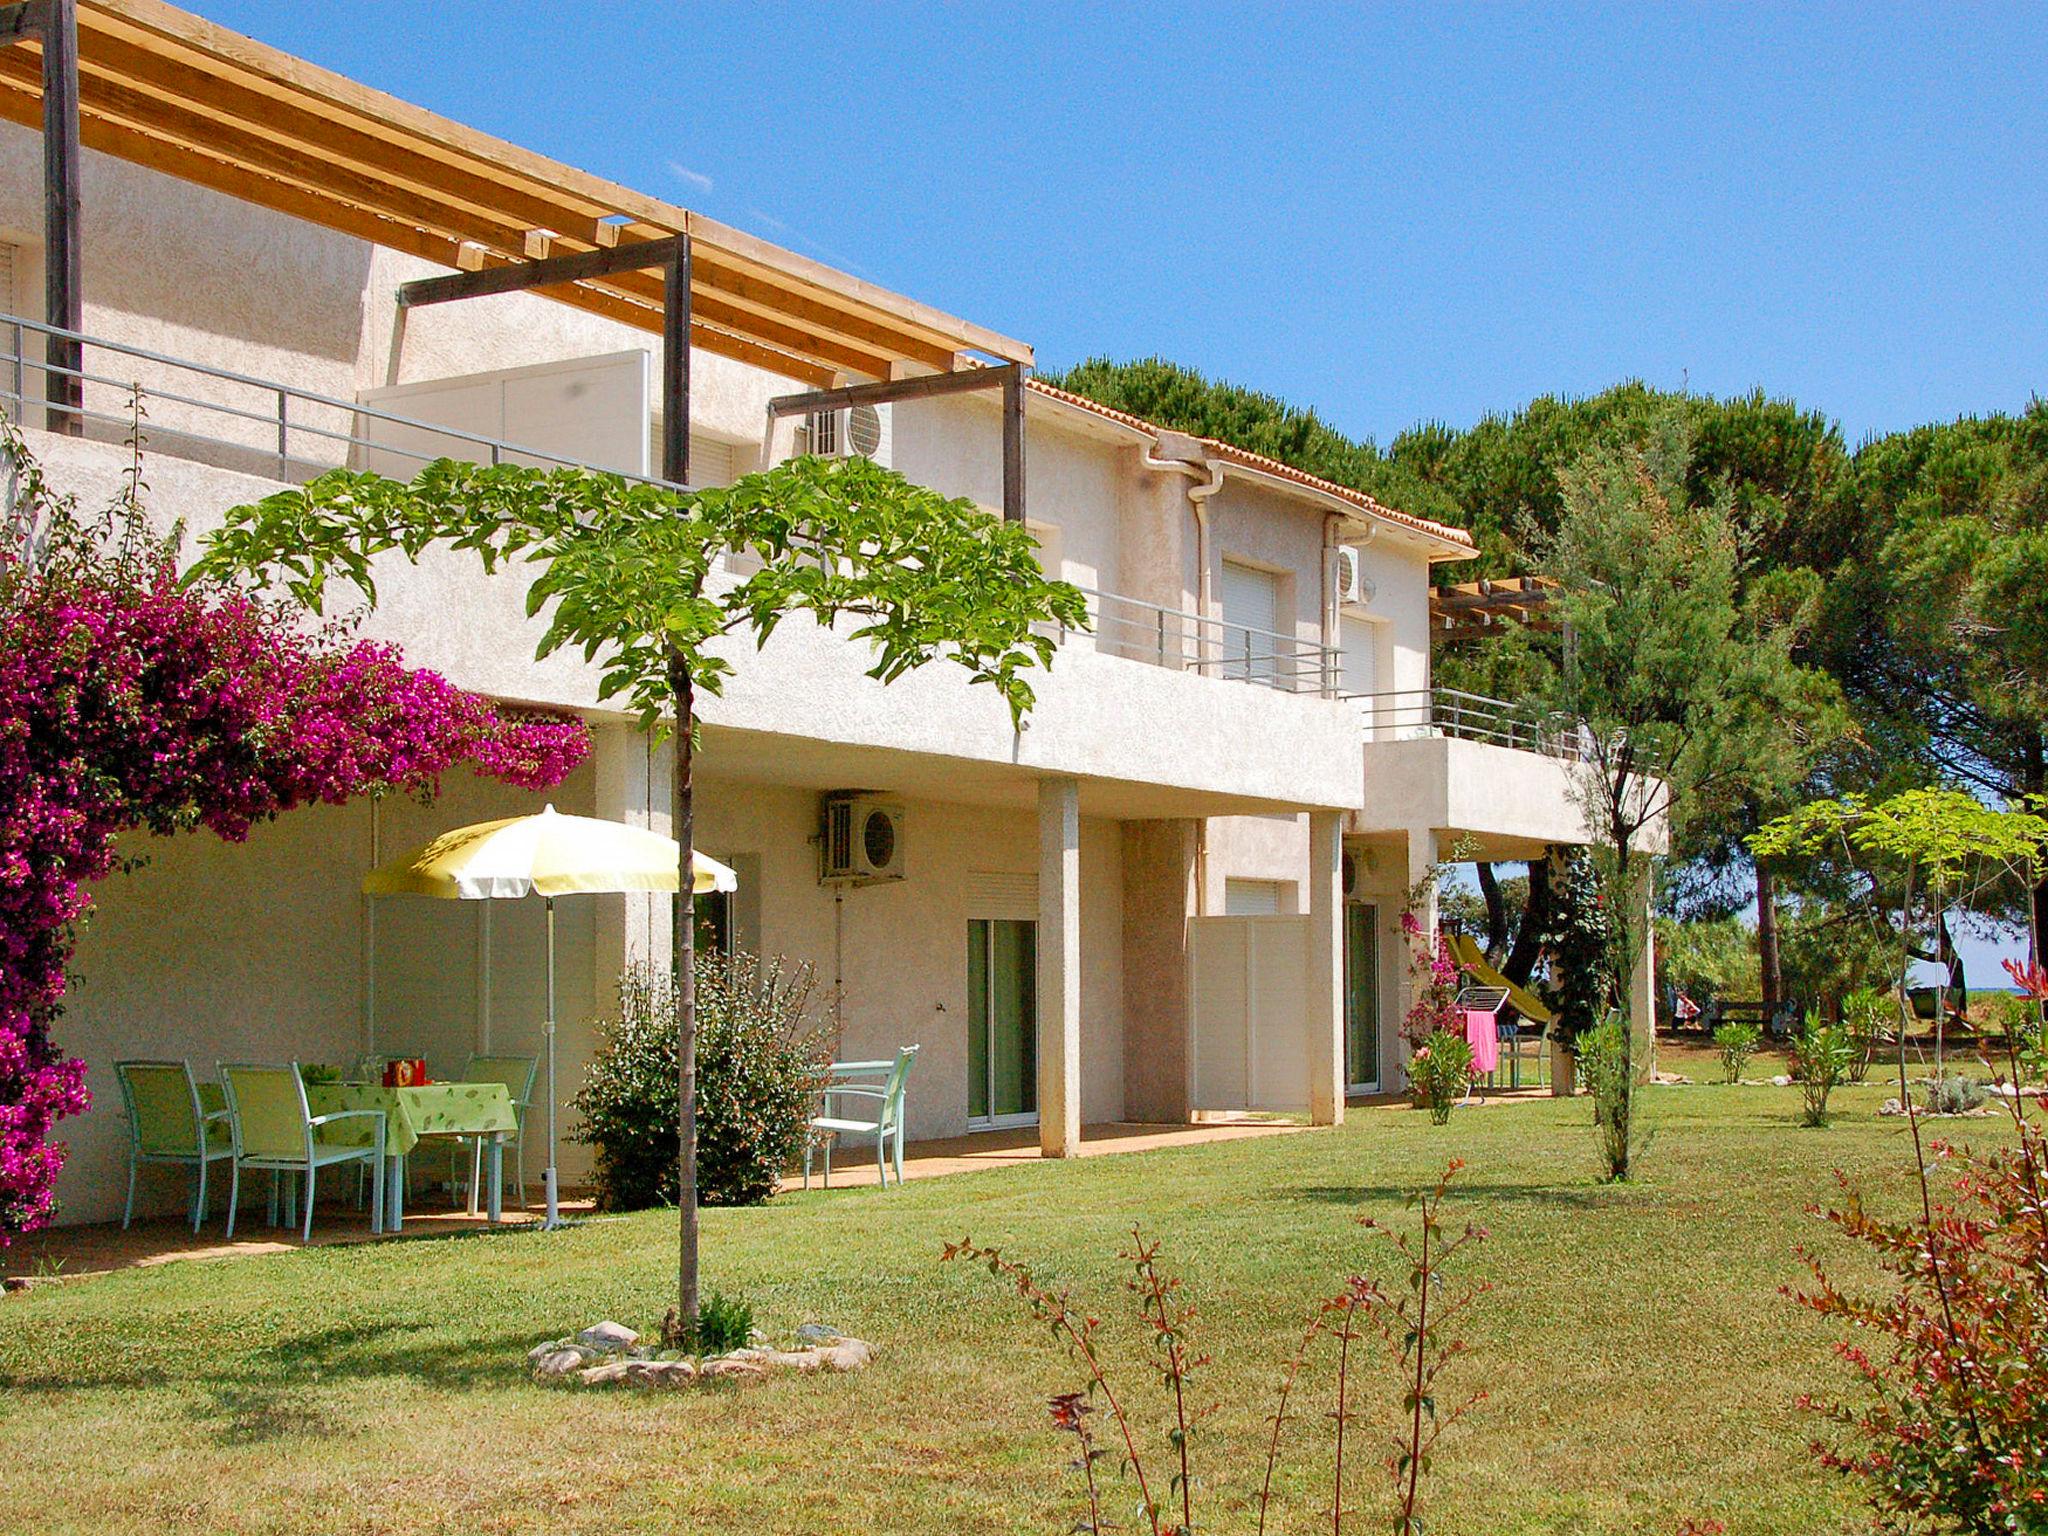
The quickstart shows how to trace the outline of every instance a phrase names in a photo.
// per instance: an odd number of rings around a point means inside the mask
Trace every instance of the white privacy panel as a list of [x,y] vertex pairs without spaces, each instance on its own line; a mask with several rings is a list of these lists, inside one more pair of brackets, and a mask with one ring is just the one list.
[[358,429],[371,446],[363,452],[363,467],[408,480],[429,460],[439,456],[488,462],[486,446],[431,429],[440,427],[537,451],[538,457],[506,451],[503,462],[549,465],[548,455],[634,475],[648,474],[649,354],[633,351],[366,390],[359,395],[363,403],[423,424],[416,428],[364,415]]
[[1199,1110],[1249,1110],[1294,1113],[1308,1109],[1307,993],[1308,918],[1296,916],[1221,916],[1194,919],[1190,924],[1191,1106]]

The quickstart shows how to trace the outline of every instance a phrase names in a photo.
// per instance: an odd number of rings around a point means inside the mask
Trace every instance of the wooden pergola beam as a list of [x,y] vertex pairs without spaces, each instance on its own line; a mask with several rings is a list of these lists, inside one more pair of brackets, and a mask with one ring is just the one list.
[[542,288],[637,271],[668,268],[679,250],[688,250],[688,236],[675,234],[664,238],[618,244],[614,246],[411,281],[399,286],[396,299],[401,307],[420,307],[463,299]]
[[[693,240],[691,342],[810,383],[847,373],[885,379],[901,364],[950,369],[971,353],[1029,363],[1030,348],[683,209],[482,134],[228,31],[157,0],[61,0],[76,26],[75,142],[460,271],[477,270],[687,235]],[[0,48],[0,114],[39,126],[46,104],[38,39],[45,0],[0,7],[0,42],[25,41],[24,49]],[[551,287],[548,297],[656,331],[666,305],[661,274],[625,272]]]

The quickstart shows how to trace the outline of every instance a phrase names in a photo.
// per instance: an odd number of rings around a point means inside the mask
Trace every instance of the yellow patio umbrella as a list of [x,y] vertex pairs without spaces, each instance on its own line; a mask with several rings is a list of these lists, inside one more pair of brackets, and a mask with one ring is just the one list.
[[[540,813],[457,828],[378,867],[365,877],[361,889],[369,896],[409,895],[462,900],[518,899],[537,894],[545,899],[547,916],[546,1020],[548,1161],[543,1176],[548,1227],[558,1225],[554,900],[562,895],[677,891],[680,846],[670,837],[619,822],[557,813],[550,803]],[[692,851],[693,894],[736,890],[738,877],[728,866]]]

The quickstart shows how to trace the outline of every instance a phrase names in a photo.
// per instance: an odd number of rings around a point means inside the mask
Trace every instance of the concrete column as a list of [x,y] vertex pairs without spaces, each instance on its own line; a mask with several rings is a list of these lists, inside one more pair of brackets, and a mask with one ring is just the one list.
[[1628,990],[1629,1026],[1632,1034],[1631,1058],[1638,1082],[1648,1082],[1655,1070],[1656,1042],[1656,996],[1653,875],[1651,863],[1645,859],[1637,890],[1632,894],[1632,920],[1638,925],[1637,946],[1631,969]]
[[[625,722],[598,722],[592,728],[596,817],[621,821],[667,835],[671,832],[671,758],[667,742],[655,744],[646,733]],[[612,998],[620,972],[632,965],[667,966],[671,955],[672,899],[667,894],[631,893],[621,896],[592,898],[596,902],[595,939],[596,997]]]
[[1310,1118],[1317,1125],[1341,1125],[1345,1107],[1345,1049],[1342,975],[1343,919],[1341,868],[1342,812],[1318,811],[1310,813],[1308,883],[1305,903],[1309,919],[1306,997],[1306,1029]]
[[1191,1014],[1188,967],[1188,923],[1195,910],[1196,822],[1190,819],[1132,820],[1122,825],[1124,1090],[1125,1118],[1154,1123],[1185,1123],[1190,1111],[1188,1082]]
[[1037,985],[1040,1152],[1048,1158],[1076,1155],[1081,1139],[1080,1028],[1080,827],[1078,781],[1069,777],[1041,779],[1038,798],[1039,835]]

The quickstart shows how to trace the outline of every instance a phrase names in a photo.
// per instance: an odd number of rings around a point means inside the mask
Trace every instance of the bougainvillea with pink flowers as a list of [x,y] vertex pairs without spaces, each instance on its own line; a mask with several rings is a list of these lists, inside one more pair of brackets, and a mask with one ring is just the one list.
[[140,828],[161,835],[201,828],[238,841],[257,823],[299,806],[388,791],[432,793],[440,775],[461,763],[522,788],[555,785],[589,750],[580,721],[511,718],[431,672],[409,669],[392,647],[354,639],[336,626],[308,631],[289,608],[256,600],[221,584],[180,585],[174,537],[154,534],[145,514],[139,457],[110,509],[83,517],[72,499],[54,495],[14,429],[0,422],[0,454],[10,462],[18,486],[0,551],[0,1242],[48,1222],[64,1148],[49,1138],[57,1122],[89,1107],[83,1062],[67,1057],[52,1036],[90,886],[123,863],[120,834]]

